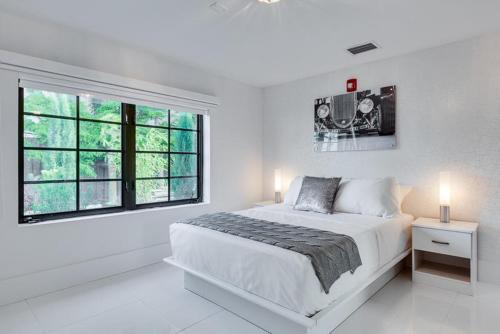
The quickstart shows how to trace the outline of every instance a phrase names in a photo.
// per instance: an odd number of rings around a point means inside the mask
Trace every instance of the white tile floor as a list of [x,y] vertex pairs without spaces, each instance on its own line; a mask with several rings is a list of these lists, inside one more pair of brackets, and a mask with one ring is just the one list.
[[[181,271],[163,264],[158,264],[127,273],[9,305],[0,308],[0,334],[38,334],[42,333],[67,334],[157,334],[179,333],[188,334],[252,334],[265,332],[242,319],[183,289],[183,277]],[[381,333],[390,334],[418,333],[463,334],[467,333],[482,334],[500,333],[500,286],[479,284],[476,296],[470,297],[428,286],[412,284],[408,272],[404,272],[394,279],[358,310],[336,330],[335,334]]]

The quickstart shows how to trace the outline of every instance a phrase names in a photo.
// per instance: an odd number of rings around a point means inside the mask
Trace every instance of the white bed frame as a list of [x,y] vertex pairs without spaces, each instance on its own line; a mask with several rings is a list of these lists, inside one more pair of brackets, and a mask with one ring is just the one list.
[[324,309],[310,317],[297,313],[263,298],[242,289],[179,264],[172,257],[163,259],[167,263],[176,266],[184,271],[184,288],[200,296],[245,319],[259,327],[273,334],[329,334],[381,288],[402,270],[405,258],[412,251],[408,249],[395,258],[371,276],[357,289],[343,298],[334,302]]

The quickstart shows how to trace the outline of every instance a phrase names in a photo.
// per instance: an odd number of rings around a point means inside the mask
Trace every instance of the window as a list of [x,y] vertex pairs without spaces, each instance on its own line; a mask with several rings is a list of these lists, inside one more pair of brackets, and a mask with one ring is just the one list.
[[79,96],[27,88],[20,88],[20,137],[19,141],[20,177],[20,223],[33,223],[44,220],[137,209],[157,206],[176,205],[200,202],[202,198],[202,116],[196,114],[122,103],[118,101],[104,100],[85,95]]
[[192,200],[198,197],[198,119],[196,115],[188,113],[179,113],[143,106],[136,106],[135,132],[136,190],[136,204],[142,204],[166,201]]

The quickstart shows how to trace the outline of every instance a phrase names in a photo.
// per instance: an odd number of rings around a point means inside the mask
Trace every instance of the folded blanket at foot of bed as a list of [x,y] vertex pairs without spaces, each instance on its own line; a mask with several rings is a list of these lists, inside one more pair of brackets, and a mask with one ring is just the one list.
[[321,230],[300,226],[276,223],[225,212],[209,214],[190,219],[179,221],[179,223],[187,224],[213,230],[264,243],[299,253],[308,257],[324,291],[328,293],[331,286],[342,274],[348,271],[352,273],[362,264],[357,246],[353,238],[349,236]]

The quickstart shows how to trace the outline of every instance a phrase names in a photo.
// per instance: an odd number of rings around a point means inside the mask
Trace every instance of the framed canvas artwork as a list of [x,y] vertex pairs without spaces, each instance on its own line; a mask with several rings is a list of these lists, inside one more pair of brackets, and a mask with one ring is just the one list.
[[314,105],[314,150],[318,152],[392,149],[396,147],[396,86],[385,87],[326,97],[316,99]]

